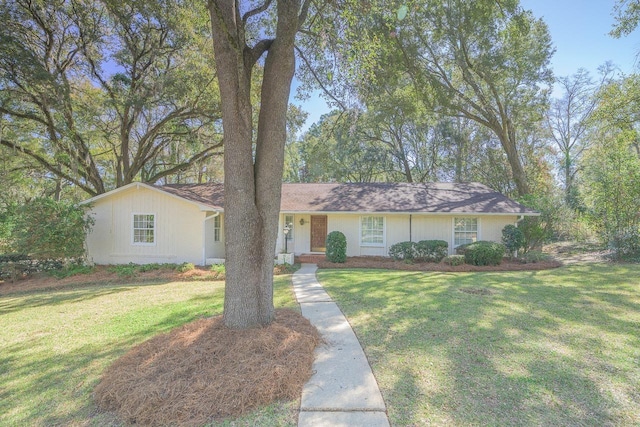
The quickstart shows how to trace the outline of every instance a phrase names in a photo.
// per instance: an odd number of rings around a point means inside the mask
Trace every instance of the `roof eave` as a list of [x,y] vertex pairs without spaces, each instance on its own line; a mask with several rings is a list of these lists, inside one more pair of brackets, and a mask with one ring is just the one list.
[[199,203],[163,190],[161,188],[144,183],[138,182],[134,182],[104,193],[79,203],[81,205],[90,205],[101,199],[111,197],[119,193],[135,187],[137,190],[141,187],[149,190],[156,191],[173,198],[184,201],[197,206],[202,211],[209,211],[222,212],[222,209],[216,206]]

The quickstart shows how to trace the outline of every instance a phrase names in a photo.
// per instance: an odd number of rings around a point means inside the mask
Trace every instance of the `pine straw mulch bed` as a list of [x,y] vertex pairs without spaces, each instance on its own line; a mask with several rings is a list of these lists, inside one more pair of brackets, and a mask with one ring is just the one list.
[[116,412],[120,418],[128,423],[153,426],[168,425],[202,425],[215,419],[236,416],[277,400],[299,398],[303,386],[311,376],[315,347],[321,342],[317,329],[296,311],[281,309],[276,311],[276,320],[267,327],[244,330],[232,330],[224,327],[221,316],[198,320],[136,346],[107,369],[95,391],[95,400],[101,410]]
[[69,277],[58,279],[46,273],[38,273],[24,278],[20,278],[14,282],[8,281],[0,281],[0,295],[8,294],[14,292],[63,287],[70,285],[79,285],[96,283],[105,284],[124,284],[133,282],[140,283],[162,281],[220,280],[224,280],[215,277],[215,273],[208,268],[197,267],[193,270],[182,272],[167,268],[143,272],[139,272],[132,276],[123,276],[114,271],[113,266],[101,265],[95,267],[93,272],[86,274],[77,274]]
[[[0,296],[16,292],[59,288],[71,285],[98,284],[115,284],[140,283],[164,281],[170,282],[210,280],[225,280],[224,272],[214,272],[208,267],[197,266],[194,270],[180,272],[170,268],[162,268],[150,271],[138,272],[131,276],[121,276],[112,266],[104,265],[95,266],[93,273],[81,274],[59,279],[45,273],[41,273],[18,279],[14,282],[0,280]],[[292,266],[286,265],[279,265],[274,267],[274,274],[290,274],[296,269]]]
[[543,261],[525,264],[521,262],[504,259],[500,265],[494,266],[476,266],[465,264],[458,266],[451,266],[442,262],[438,263],[428,263],[430,262],[408,264],[402,261],[396,261],[388,257],[372,256],[361,256],[357,257],[348,257],[345,263],[332,263],[325,260],[318,262],[318,267],[322,269],[349,268],[359,268],[382,269],[412,271],[427,271],[460,272],[497,271],[521,271],[542,270],[556,268],[563,265],[560,261],[554,260]]

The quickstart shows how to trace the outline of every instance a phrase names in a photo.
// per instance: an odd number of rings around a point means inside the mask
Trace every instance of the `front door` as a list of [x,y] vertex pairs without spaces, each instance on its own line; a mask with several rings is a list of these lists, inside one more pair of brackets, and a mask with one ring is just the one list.
[[311,224],[310,228],[311,236],[311,252],[325,252],[325,245],[327,234],[327,215],[321,216],[311,216]]

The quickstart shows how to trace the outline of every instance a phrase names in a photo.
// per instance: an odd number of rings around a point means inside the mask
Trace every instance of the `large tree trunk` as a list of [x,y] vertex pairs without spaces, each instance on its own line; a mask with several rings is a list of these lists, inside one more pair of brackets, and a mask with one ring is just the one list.
[[511,125],[507,124],[504,128],[497,127],[494,130],[499,137],[502,146],[505,152],[512,171],[513,178],[519,196],[524,196],[530,193],[530,189],[526,174],[517,150],[516,138],[515,131]]
[[[243,22],[240,16],[239,5],[232,0],[211,0],[209,6],[212,24],[217,71],[221,95],[224,139],[225,243],[226,283],[223,318],[226,326],[233,328],[247,328],[270,323],[274,317],[273,294],[273,264],[278,227],[286,134],[286,113],[294,65],[294,41],[298,26],[299,0],[278,1],[277,10],[278,21],[275,39],[261,41],[252,48],[246,47]],[[263,52],[267,52],[261,88],[261,100],[254,160],[251,94],[251,69]]]

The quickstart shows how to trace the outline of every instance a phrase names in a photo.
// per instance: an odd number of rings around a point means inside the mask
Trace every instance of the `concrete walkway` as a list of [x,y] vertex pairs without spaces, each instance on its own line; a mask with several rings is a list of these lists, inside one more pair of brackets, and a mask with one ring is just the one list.
[[316,349],[316,358],[312,368],[314,373],[303,389],[298,423],[299,427],[329,426],[334,427],[346,426],[388,427],[389,423],[386,414],[386,408],[377,384],[365,355],[354,333],[344,315],[318,282],[315,275],[316,264],[302,264],[302,268],[295,273],[292,280],[295,293],[303,314],[320,332],[325,342]]

